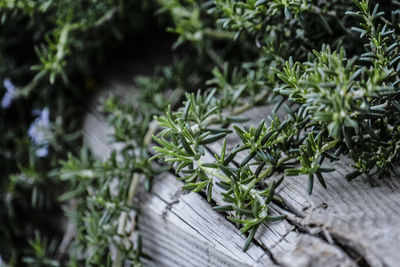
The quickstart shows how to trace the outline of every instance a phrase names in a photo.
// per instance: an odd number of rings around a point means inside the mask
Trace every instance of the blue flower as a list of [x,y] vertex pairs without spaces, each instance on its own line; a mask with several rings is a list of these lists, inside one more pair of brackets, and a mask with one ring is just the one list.
[[36,156],[39,157],[44,157],[48,155],[48,145],[46,145],[46,146],[38,148],[35,152]]
[[45,107],[42,111],[38,110],[33,110],[33,114],[38,116],[28,129],[28,134],[31,138],[33,143],[38,147],[35,152],[36,156],[40,157],[44,157],[48,155],[48,151],[49,143],[48,139],[51,132],[50,126],[49,113],[49,109]]
[[3,82],[3,85],[6,90],[6,92],[2,99],[1,103],[1,107],[4,109],[7,109],[11,104],[15,94],[15,87],[13,83],[12,83],[10,79],[6,78]]

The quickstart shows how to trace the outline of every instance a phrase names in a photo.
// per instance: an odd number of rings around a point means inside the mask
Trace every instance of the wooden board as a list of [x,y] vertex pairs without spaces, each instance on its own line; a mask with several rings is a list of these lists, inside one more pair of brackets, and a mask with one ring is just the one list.
[[[285,179],[277,192],[285,201],[286,209],[274,206],[274,212],[288,214],[287,220],[261,226],[250,249],[245,254],[242,250],[246,238],[234,225],[226,220],[223,215],[212,211],[212,205],[222,203],[218,187],[214,187],[213,203],[209,203],[200,194],[187,194],[180,189],[182,183],[169,173],[156,177],[152,192],[141,199],[142,211],[139,221],[140,232],[143,238],[144,251],[153,257],[152,261],[145,261],[145,266],[271,266],[276,265],[295,266],[397,266],[400,262],[400,216],[396,211],[400,206],[400,180],[395,178],[385,178],[379,186],[372,187],[362,179],[357,179],[349,183],[343,178],[350,169],[346,161],[332,164],[337,170],[327,176],[328,189],[324,189],[316,183],[312,196],[308,196],[306,188],[306,177],[290,177]],[[97,111],[98,102],[94,101],[90,107],[85,121],[84,134],[85,143],[101,158],[106,159],[111,150],[107,135],[112,133],[102,114]],[[105,83],[104,91],[100,95],[105,95],[111,90],[135,100],[134,91],[114,77],[110,82]],[[249,111],[243,115],[253,119],[246,125],[257,125],[260,120],[267,118],[270,112],[270,107],[260,107]],[[215,144],[208,148],[212,151],[219,151],[221,144]],[[231,147],[240,140],[232,138],[228,140]]]

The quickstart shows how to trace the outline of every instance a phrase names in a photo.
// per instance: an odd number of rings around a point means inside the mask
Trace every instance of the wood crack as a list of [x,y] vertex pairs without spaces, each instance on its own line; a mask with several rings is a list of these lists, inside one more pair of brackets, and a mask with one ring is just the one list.
[[[267,254],[270,258],[274,264],[279,265],[281,265],[277,260],[275,256],[273,254],[271,250],[269,249],[263,244],[257,240],[255,239],[254,238],[252,242],[254,246],[255,245],[256,245],[262,248]],[[258,260],[257,258],[257,262],[259,262],[259,260],[263,257],[261,256]]]
[[365,256],[361,253],[359,248],[352,241],[348,239],[331,232],[330,233],[331,237],[332,236],[334,244],[342,249],[343,252],[355,261],[356,264],[361,267],[368,267],[372,266],[368,262]]
[[153,194],[159,199],[166,204],[167,204],[165,216],[163,212],[164,217],[166,216],[168,212],[170,212],[176,216],[183,222],[206,240],[211,243],[212,243],[206,236],[201,233],[189,223],[184,219],[172,210],[172,206],[175,204],[179,203],[179,200],[174,201],[172,202],[168,202],[159,195],[157,194]]
[[[357,266],[364,267],[371,267],[366,258],[362,254],[359,247],[350,240],[331,231],[326,227],[322,225],[317,225],[314,223],[308,223],[304,224],[303,221],[307,218],[300,218],[294,213],[292,211],[279,206],[278,210],[282,213],[282,211],[288,215],[287,222],[295,228],[289,230],[283,237],[288,235],[291,231],[295,230],[301,233],[316,237],[325,243],[329,245],[333,245],[338,248],[357,264]],[[315,212],[319,207],[317,207],[311,212]],[[307,217],[308,217],[312,214],[310,213]],[[283,238],[279,242],[285,239]]]

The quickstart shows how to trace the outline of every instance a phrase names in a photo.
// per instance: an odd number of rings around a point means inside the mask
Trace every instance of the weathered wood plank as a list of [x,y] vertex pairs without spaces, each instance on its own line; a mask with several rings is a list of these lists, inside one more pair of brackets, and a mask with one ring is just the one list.
[[328,189],[316,188],[312,196],[307,196],[304,176],[284,183],[279,193],[295,210],[301,214],[304,218],[296,222],[302,226],[316,232],[326,232],[336,242],[347,250],[355,252],[371,266],[396,266],[400,261],[399,248],[400,240],[400,217],[397,212],[400,202],[399,192],[395,190],[400,184],[397,178],[386,178],[379,186],[373,187],[361,179],[348,183],[343,176],[351,170],[342,162],[334,165],[337,171],[327,176]]
[[168,174],[157,177],[152,191],[141,204],[143,210],[139,218],[140,233],[143,237],[145,251],[154,257],[152,264],[157,265],[163,264],[161,260],[163,254],[167,254],[177,262],[173,265],[164,264],[165,266],[235,266],[239,264],[245,266],[254,266],[259,259],[263,259],[262,266],[271,266],[272,262],[268,258],[264,258],[265,253],[261,248],[254,246],[246,253],[242,252],[242,246],[245,239],[236,228],[217,213],[212,211],[209,204],[200,196],[195,194],[184,194],[180,188],[182,184],[173,176]]

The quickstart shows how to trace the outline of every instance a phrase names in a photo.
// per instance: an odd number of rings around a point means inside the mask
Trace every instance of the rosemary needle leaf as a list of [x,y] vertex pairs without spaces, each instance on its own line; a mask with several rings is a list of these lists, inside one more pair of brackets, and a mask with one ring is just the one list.
[[257,7],[265,4],[269,1],[271,0],[259,0],[253,5],[256,7]]
[[243,251],[247,251],[251,244],[258,229],[258,226],[260,225],[257,225],[255,226],[251,229],[249,234],[246,240],[245,244],[243,248]]
[[220,134],[216,134],[203,139],[198,142],[200,145],[204,145],[215,142],[216,141],[226,136],[226,133],[218,133]]
[[188,142],[187,143],[186,139],[181,132],[178,133],[179,139],[185,150],[188,154],[192,156],[195,155],[195,154],[192,149]]
[[308,181],[308,194],[311,195],[312,193],[313,188],[314,180],[313,174],[309,174]]
[[222,205],[220,206],[216,206],[212,207],[213,210],[219,212],[223,212],[232,211],[234,210],[232,205]]
[[327,186],[323,177],[321,173],[322,172],[317,171],[316,174],[316,175],[318,179],[318,180],[323,187],[326,188],[327,188]]

